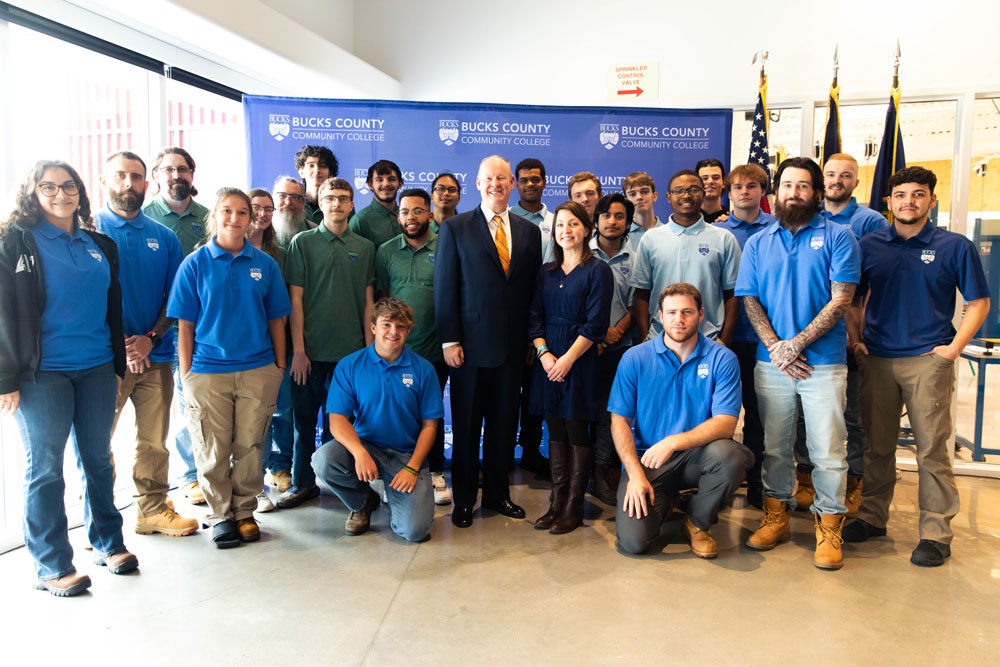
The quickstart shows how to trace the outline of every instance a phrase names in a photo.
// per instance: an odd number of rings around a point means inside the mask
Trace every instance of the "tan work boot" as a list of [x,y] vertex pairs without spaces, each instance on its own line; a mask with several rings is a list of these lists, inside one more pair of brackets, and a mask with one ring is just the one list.
[[39,580],[34,585],[35,590],[46,590],[56,597],[68,597],[78,595],[84,592],[91,584],[91,579],[86,575],[75,571],[61,577],[48,580]]
[[179,515],[172,509],[166,509],[162,512],[148,516],[137,516],[135,530],[137,534],[149,535],[155,533],[171,536],[186,536],[196,531],[198,527],[198,520],[191,518],[186,518]]
[[258,525],[255,519],[251,517],[237,520],[237,526],[241,541],[246,542],[256,541],[260,539],[261,533]]
[[835,570],[843,567],[842,545],[843,541],[841,533],[845,519],[844,515],[827,514],[823,515],[815,514],[815,520],[817,545],[814,557],[814,565],[819,569]]
[[703,530],[694,525],[691,521],[689,517],[685,517],[683,525],[685,533],[687,534],[690,542],[692,552],[698,557],[709,559],[717,557],[718,553],[718,547],[716,542],[710,534],[709,530]]
[[181,489],[184,493],[187,500],[192,504],[196,505],[206,503],[206,500],[201,490],[199,481],[195,480],[182,486]]
[[345,523],[345,530],[346,534],[354,536],[362,534],[368,530],[370,526],[370,519],[371,515],[379,506],[381,499],[379,494],[373,490],[369,489],[369,495],[365,502],[359,510],[351,511]]
[[796,473],[797,488],[794,497],[796,501],[796,509],[802,511],[808,511],[813,503],[815,495],[815,491],[810,473]]
[[756,550],[771,550],[782,541],[786,541],[790,538],[789,514],[788,507],[776,498],[764,497],[763,502],[764,515],[761,520],[760,527],[746,540],[746,546]]
[[845,505],[847,509],[847,517],[853,517],[857,515],[860,506],[864,480],[851,477],[848,477],[845,498]]

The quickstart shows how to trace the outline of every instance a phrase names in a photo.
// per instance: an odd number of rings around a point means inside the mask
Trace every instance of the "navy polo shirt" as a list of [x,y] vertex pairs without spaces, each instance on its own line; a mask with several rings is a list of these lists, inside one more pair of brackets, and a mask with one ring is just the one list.
[[888,227],[888,221],[882,214],[866,206],[859,206],[855,197],[851,197],[849,204],[837,214],[832,214],[825,210],[824,206],[825,202],[821,203],[821,213],[826,219],[839,224],[851,230],[855,237],[859,239],[870,233]]
[[30,230],[37,247],[44,277],[46,304],[41,316],[41,371],[60,371],[89,369],[111,361],[113,357],[110,327],[107,321],[107,306],[111,275],[107,259],[91,236],[74,224],[73,235],[67,234],[43,218]]
[[700,334],[696,348],[683,364],[664,343],[662,335],[629,349],[623,356],[612,386],[608,406],[610,412],[632,420],[637,450],[640,454],[667,436],[690,431],[710,418],[719,415],[739,416],[742,402],[738,359],[732,351]]
[[865,313],[864,341],[870,354],[883,357],[904,357],[924,354],[936,346],[950,344],[956,332],[952,324],[957,288],[967,302],[991,296],[983,267],[973,243],[963,235],[926,224],[922,231],[906,241],[897,234],[893,225],[865,236],[860,242],[862,253],[862,275],[858,293],[863,294],[870,289],[871,294]]
[[[94,216],[98,230],[112,238],[118,246],[120,267],[119,273],[123,299],[123,327],[126,336],[140,335],[152,330],[169,295],[175,274],[184,257],[178,238],[170,229],[141,212],[132,220],[123,219],[107,206]],[[161,344],[150,351],[149,359],[153,362],[173,361],[175,351],[173,326],[163,335]]]
[[353,426],[358,436],[381,447],[407,452],[414,450],[423,421],[443,418],[442,396],[436,373],[431,363],[407,347],[393,364],[389,364],[377,354],[373,344],[342,358],[336,366],[329,388],[326,408],[328,413],[338,414],[354,420]]
[[[748,239],[764,229],[769,225],[776,222],[776,218],[771,214],[761,211],[756,219],[751,224],[738,218],[735,209],[730,214],[727,220],[715,222],[714,226],[729,230],[736,238],[741,250],[744,249]],[[739,300],[740,306],[739,318],[733,336],[733,340],[739,342],[760,342],[747,316],[741,299]]]
[[258,368],[276,361],[268,329],[268,321],[290,315],[291,305],[282,275],[276,263],[271,257],[248,242],[236,256],[220,248],[213,237],[203,246],[187,256],[179,268],[168,301],[167,316],[195,323],[195,338],[191,371],[198,373],[226,373]]
[[[778,337],[783,340],[791,339],[805,328],[831,299],[831,282],[858,283],[860,276],[860,250],[853,233],[845,227],[831,223],[818,213],[793,235],[779,223],[771,225],[747,241],[742,259],[735,291],[736,296],[754,296],[761,302]],[[846,363],[846,328],[842,317],[833,328],[804,350],[807,363],[814,366]],[[770,362],[770,356],[764,344],[758,344],[757,361]]]

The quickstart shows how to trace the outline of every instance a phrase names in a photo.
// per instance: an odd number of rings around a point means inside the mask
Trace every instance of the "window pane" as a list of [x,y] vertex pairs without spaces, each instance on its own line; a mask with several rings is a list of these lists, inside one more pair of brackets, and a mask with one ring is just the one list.
[[975,219],[1000,219],[1000,97],[976,100],[974,110],[974,123],[972,153],[972,173],[970,178],[968,226],[966,232],[971,239],[975,233]]
[[[780,161],[786,158],[799,156],[802,116],[800,108],[786,108],[784,109],[769,109],[768,146],[771,158],[772,174]],[[734,112],[732,139],[732,151],[730,167],[747,163],[751,141],[750,135],[753,122],[753,110]]]

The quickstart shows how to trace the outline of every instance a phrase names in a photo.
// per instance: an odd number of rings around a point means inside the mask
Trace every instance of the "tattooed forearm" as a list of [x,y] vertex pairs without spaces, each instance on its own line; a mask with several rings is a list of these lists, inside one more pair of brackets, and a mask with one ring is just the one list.
[[743,304],[749,320],[759,338],[768,349],[775,342],[779,340],[771,324],[763,307],[757,297],[749,296],[743,296]]
[[831,281],[831,299],[806,327],[793,340],[798,350],[803,350],[828,332],[840,320],[851,305],[857,284]]

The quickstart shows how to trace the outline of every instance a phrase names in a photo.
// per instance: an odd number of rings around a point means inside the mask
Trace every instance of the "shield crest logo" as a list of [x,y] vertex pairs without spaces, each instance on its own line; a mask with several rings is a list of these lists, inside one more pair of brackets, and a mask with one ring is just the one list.
[[359,194],[365,195],[369,193],[370,191],[367,186],[367,169],[355,169],[354,185],[356,190]]
[[352,263],[357,263],[359,259],[359,256],[357,252],[350,251],[352,252],[348,252],[348,260]]
[[921,261],[926,264],[929,264],[935,260],[936,250],[923,250],[921,254]]
[[710,253],[710,248],[708,244],[701,243],[703,244],[699,244],[698,249],[699,254],[706,256]]
[[824,243],[824,239],[823,236],[813,236],[810,241],[810,247],[815,250],[822,248]]
[[628,276],[630,272],[630,268],[628,264],[622,264],[618,267],[622,275]]
[[408,373],[404,373],[402,376],[402,382],[404,386],[408,387],[412,387],[414,383],[414,376]]
[[610,150],[616,146],[619,141],[620,136],[618,124],[600,124],[599,142],[607,149]]
[[159,243],[158,239],[154,238],[147,238],[147,245],[151,250],[156,251],[159,249]]
[[709,373],[709,366],[706,362],[698,365],[697,372],[697,376],[700,378],[706,378]]
[[281,142],[289,134],[290,128],[290,116],[282,114],[270,114],[268,128],[269,132],[274,139]]
[[459,122],[456,120],[439,120],[439,138],[447,147],[452,145],[459,139]]
[[262,272],[260,268],[250,268],[250,276],[256,281],[260,281],[262,278]]

